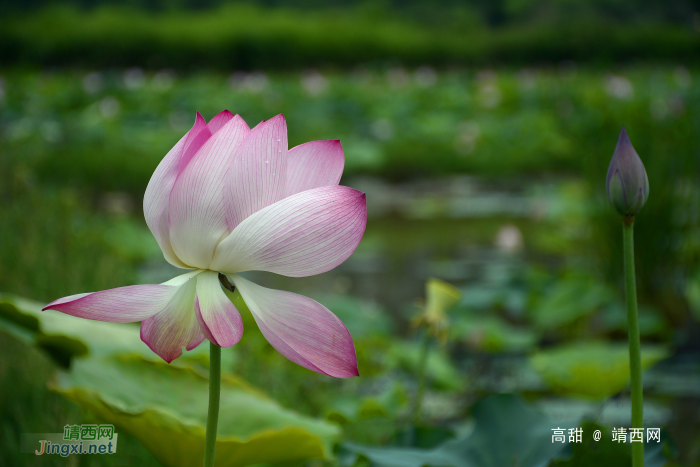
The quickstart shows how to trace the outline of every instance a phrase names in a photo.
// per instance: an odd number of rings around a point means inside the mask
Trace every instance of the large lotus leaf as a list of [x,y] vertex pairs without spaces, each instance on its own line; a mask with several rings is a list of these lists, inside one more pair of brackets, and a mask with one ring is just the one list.
[[466,460],[456,456],[452,453],[443,451],[441,447],[429,450],[413,448],[387,447],[367,446],[354,443],[345,443],[341,446],[340,461],[343,466],[354,466],[360,457],[366,458],[373,467],[421,467],[425,466],[434,467],[476,467]]
[[[108,323],[77,318],[50,310],[43,312],[39,303],[3,294],[0,298],[0,327],[28,343],[34,342],[68,358],[84,355],[88,357],[74,359],[70,372],[60,374],[53,389],[140,440],[165,466],[197,465],[201,462],[204,440],[208,394],[208,380],[189,367],[195,362],[208,365],[208,345],[203,345],[167,365],[140,340],[138,325]],[[338,429],[333,425],[303,417],[285,409],[241,381],[225,376],[222,385],[222,403],[217,452],[217,465],[245,465],[254,463],[327,456],[330,444],[338,434]]]
[[[638,319],[639,331],[641,336],[659,336],[668,335],[669,331],[668,325],[659,311],[649,307],[640,306],[638,312]],[[609,333],[614,331],[627,332],[627,315],[625,303],[621,301],[617,301],[612,303],[604,310],[602,324],[605,331]]]
[[518,396],[505,394],[486,397],[474,406],[472,413],[476,423],[473,434],[468,437],[465,443],[461,443],[457,440],[448,441],[443,448],[459,453],[473,465],[480,467],[493,467],[511,465],[522,467],[545,467],[562,448],[551,442],[552,428],[556,426],[574,427],[578,424],[573,420],[559,420],[553,421],[536,408],[528,404]]
[[534,324],[541,329],[550,329],[570,323],[581,317],[589,315],[596,311],[599,307],[609,302],[614,298],[614,294],[608,286],[589,278],[573,276],[564,279],[556,283],[532,310],[531,314]]
[[[133,357],[81,358],[74,360],[71,372],[60,372],[51,388],[138,440],[165,466],[180,467],[200,465],[203,455],[208,399],[208,380],[192,369],[147,361],[138,356]],[[216,453],[216,466],[223,467],[287,461],[312,457],[329,458],[332,444],[341,434],[337,426],[294,413],[233,377],[224,377],[222,381],[219,423]]]
[[[0,294],[0,327],[27,342],[29,335],[33,336],[34,342],[48,350],[63,363],[67,363],[74,356],[89,355],[93,357],[101,357],[124,354],[137,354],[148,360],[161,361],[160,357],[153,353],[147,345],[140,340],[139,324],[119,324],[83,319],[64,314],[54,310],[41,311],[43,304],[7,294]],[[209,352],[207,345],[201,345],[195,349],[183,352],[183,356],[172,362],[177,366],[188,366],[195,362],[208,366]],[[231,352],[225,351],[222,354],[222,365],[224,369],[232,367],[229,363],[232,357]]]
[[475,405],[473,411],[475,422],[474,432],[464,438],[450,440],[431,450],[411,448],[364,446],[346,442],[341,446],[345,451],[340,460],[347,465],[354,464],[360,455],[367,458],[374,467],[420,467],[424,466],[441,467],[499,467],[515,465],[522,467],[545,467],[564,445],[552,442],[552,428],[556,426],[573,427],[577,425],[574,421],[561,421],[553,422],[537,409],[527,404],[518,396],[504,394],[487,397]]
[[455,320],[451,327],[451,334],[453,338],[464,342],[470,347],[478,350],[495,353],[502,352],[520,352],[531,349],[536,345],[538,336],[531,330],[511,325],[501,318],[494,315],[478,315],[470,314]]
[[[553,390],[561,394],[586,396],[593,398],[604,398],[616,394],[625,388],[629,381],[629,357],[627,344],[589,342],[587,343],[577,343],[538,352],[530,358],[531,364]],[[668,350],[661,346],[642,347],[641,357],[642,368],[645,369],[668,356]]]

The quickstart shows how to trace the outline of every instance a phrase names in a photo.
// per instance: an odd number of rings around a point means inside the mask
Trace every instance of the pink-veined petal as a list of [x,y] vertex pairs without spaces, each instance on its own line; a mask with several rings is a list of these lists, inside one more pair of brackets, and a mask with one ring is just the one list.
[[344,378],[358,376],[357,359],[352,337],[342,321],[321,304],[307,297],[289,292],[264,288],[234,274],[232,280],[252,313],[261,331],[270,344],[288,359],[310,370],[331,376]]
[[241,317],[237,309],[223,291],[219,281],[217,272],[205,271],[197,276],[195,310],[198,321],[205,336],[215,344],[221,347],[231,347],[240,341],[243,331],[243,325]]
[[286,196],[288,196],[307,190],[324,186],[338,185],[344,169],[344,155],[340,141],[336,140],[328,141],[312,141],[295,147],[289,150],[287,163]]
[[158,165],[148,184],[144,197],[144,214],[148,226],[160,246],[166,260],[175,266],[183,268],[188,267],[173,251],[170,239],[168,218],[170,194],[180,172],[211,135],[203,117],[198,112],[193,127],[168,153]]
[[244,221],[226,238],[218,245],[210,269],[232,273],[250,270],[268,271],[292,277],[300,277],[323,273],[341,264],[355,251],[364,233],[366,225],[366,194],[345,186],[328,186],[305,191],[286,198],[253,214]]
[[230,231],[250,215],[284,198],[285,194],[286,166],[288,145],[286,123],[284,118],[281,114],[256,126],[238,148],[226,178],[226,187],[225,194],[226,198],[227,222]]
[[167,281],[162,283],[162,285],[176,286],[178,287],[184,284],[191,278],[200,274],[203,270],[196,269],[184,274],[175,277]]
[[54,306],[74,301],[78,299],[93,294],[91,293],[80,293],[61,298],[54,301],[42,309],[42,311]]
[[85,294],[78,294],[56,300],[47,305],[43,310],[52,309],[74,316],[94,320],[121,323],[141,321],[154,315],[164,308],[170,299],[176,292],[178,288],[168,285],[134,285]]
[[193,276],[180,286],[175,288],[176,292],[158,313],[143,321],[141,325],[141,339],[159,356],[169,363],[180,356],[184,347],[190,350],[199,345],[205,337],[197,320],[194,310],[194,305],[197,279]]
[[235,117],[229,110],[224,110],[211,119],[207,126],[212,134],[214,134],[227,123]]
[[223,236],[229,233],[226,220],[226,212],[224,198],[224,179],[233,158],[236,147],[243,141],[250,130],[244,120],[239,116],[235,116],[222,126],[199,150],[179,176],[171,192],[169,209],[170,237],[173,249],[179,258],[187,264],[203,269],[207,269],[211,261],[216,246]]

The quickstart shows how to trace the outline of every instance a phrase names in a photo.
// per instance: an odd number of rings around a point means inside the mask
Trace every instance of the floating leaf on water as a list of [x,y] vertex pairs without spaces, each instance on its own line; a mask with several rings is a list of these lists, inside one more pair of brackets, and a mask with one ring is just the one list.
[[[623,390],[629,382],[629,352],[627,344],[622,344],[595,342],[586,342],[567,345],[538,352],[530,358],[530,363],[555,393],[584,396],[594,398],[603,398],[611,396]],[[661,360],[669,356],[670,352],[664,346],[644,346],[641,352],[641,359],[642,369],[646,369]]]
[[[667,324],[660,312],[652,307],[640,306],[638,312],[638,320],[640,336],[662,335],[669,331]],[[603,311],[603,324],[606,331],[620,331],[626,333],[628,324],[626,308],[624,302],[619,301],[613,303]]]
[[538,336],[535,332],[527,328],[513,326],[501,318],[495,315],[470,315],[457,319],[452,327],[452,337],[465,343],[472,348],[483,351],[496,353],[501,352],[520,352],[531,349],[537,344]]
[[533,309],[531,314],[534,324],[541,329],[551,329],[568,324],[582,317],[590,315],[603,305],[610,302],[615,295],[608,286],[589,278],[573,276],[563,279],[555,284]]
[[450,440],[433,449],[429,449],[365,446],[353,443],[342,443],[340,461],[345,466],[354,465],[360,456],[366,458],[374,467],[499,467],[515,465],[522,467],[546,467],[550,461],[565,445],[552,442],[552,426],[576,426],[576,421],[552,421],[537,409],[527,404],[518,396],[503,394],[488,397],[477,403],[472,410],[476,425],[472,434],[464,438]]

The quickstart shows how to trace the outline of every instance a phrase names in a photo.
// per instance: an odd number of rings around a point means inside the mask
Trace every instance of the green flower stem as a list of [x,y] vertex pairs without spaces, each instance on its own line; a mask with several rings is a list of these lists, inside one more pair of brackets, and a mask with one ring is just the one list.
[[[634,239],[633,235],[634,223],[634,218],[625,218],[623,229],[625,285],[627,313],[630,366],[632,414],[632,428],[643,428],[643,392],[640,347],[640,337],[638,319],[634,256]],[[632,446],[632,467],[644,467],[644,444],[636,441]]]
[[418,385],[413,414],[414,423],[418,423],[420,420],[420,412],[425,391],[427,375],[426,374],[427,361],[430,343],[430,334],[426,328],[423,335],[420,358],[419,361],[417,378],[418,380]]
[[204,467],[213,467],[214,463],[218,422],[220,399],[221,367],[221,348],[210,341],[210,367],[209,390],[209,402],[206,432],[204,458]]

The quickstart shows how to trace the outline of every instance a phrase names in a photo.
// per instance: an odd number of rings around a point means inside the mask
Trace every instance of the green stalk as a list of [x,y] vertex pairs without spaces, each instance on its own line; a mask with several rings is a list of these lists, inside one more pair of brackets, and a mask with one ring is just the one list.
[[427,329],[424,330],[417,376],[418,380],[418,386],[413,414],[414,423],[420,422],[420,412],[425,391],[426,383],[426,373],[427,359],[429,351],[430,339],[430,334]]
[[[643,395],[640,344],[640,337],[638,319],[634,256],[634,239],[633,235],[634,223],[634,217],[624,219],[623,233],[624,243],[624,257],[625,285],[627,312],[630,365],[632,416],[632,428],[643,428]],[[644,447],[643,442],[633,442],[632,447],[632,467],[644,467]]]
[[213,467],[214,463],[216,443],[220,398],[221,368],[221,348],[210,341],[210,367],[209,390],[209,402],[206,432],[204,458],[204,467]]

